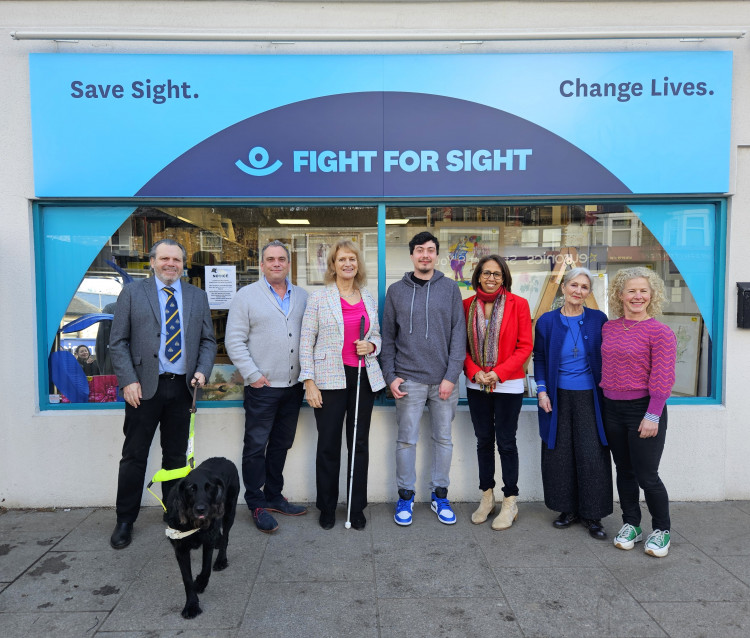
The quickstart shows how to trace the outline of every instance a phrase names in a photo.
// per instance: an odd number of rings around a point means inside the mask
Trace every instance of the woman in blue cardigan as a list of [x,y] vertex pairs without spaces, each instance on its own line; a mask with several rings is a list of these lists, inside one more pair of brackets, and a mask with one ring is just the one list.
[[564,298],[564,306],[541,316],[536,324],[534,350],[534,369],[538,400],[539,429],[542,440],[542,477],[546,507],[561,514],[552,524],[558,528],[566,528],[580,520],[594,539],[603,540],[607,537],[600,520],[613,512],[611,463],[601,415],[601,328],[608,318],[603,312],[583,307],[591,291],[592,275],[586,268],[570,269],[564,278],[561,288]]

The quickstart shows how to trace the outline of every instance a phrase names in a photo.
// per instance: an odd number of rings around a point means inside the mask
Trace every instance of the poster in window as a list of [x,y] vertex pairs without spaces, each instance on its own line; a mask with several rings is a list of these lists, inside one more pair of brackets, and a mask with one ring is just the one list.
[[200,251],[217,252],[222,252],[223,240],[221,235],[210,231],[200,231]]
[[701,347],[702,317],[698,314],[666,314],[658,318],[672,329],[677,339],[677,347],[675,377],[675,384],[672,391],[673,395],[696,396],[697,392],[698,375]]
[[498,253],[500,232],[497,224],[485,226],[473,224],[466,224],[454,223],[449,225],[435,224],[441,248],[439,266],[446,276],[457,282],[464,298],[474,293],[471,286],[471,278],[476,265],[483,256]]

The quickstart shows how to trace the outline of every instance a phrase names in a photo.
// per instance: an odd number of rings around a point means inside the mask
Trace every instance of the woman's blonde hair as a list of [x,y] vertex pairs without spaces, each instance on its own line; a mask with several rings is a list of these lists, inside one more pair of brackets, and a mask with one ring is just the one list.
[[651,291],[651,299],[646,311],[650,318],[662,314],[662,307],[666,302],[664,281],[652,270],[645,267],[633,267],[619,270],[615,275],[610,284],[608,297],[610,309],[610,313],[619,317],[624,315],[623,303],[620,296],[623,292],[628,281],[638,278],[643,278],[647,280]]
[[367,277],[364,262],[362,258],[360,250],[357,244],[350,240],[339,240],[329,250],[326,262],[327,268],[324,278],[326,284],[334,283],[336,279],[335,262],[338,252],[342,250],[351,252],[356,255],[358,271],[354,279],[354,283],[358,288],[362,288],[366,283]]

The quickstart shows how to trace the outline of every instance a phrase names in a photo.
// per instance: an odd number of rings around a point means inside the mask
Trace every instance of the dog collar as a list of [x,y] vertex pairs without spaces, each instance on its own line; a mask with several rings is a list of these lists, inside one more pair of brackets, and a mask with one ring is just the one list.
[[167,527],[165,531],[166,535],[169,539],[176,540],[184,538],[193,534],[201,528],[195,528],[191,530],[187,531],[182,531],[169,527]]

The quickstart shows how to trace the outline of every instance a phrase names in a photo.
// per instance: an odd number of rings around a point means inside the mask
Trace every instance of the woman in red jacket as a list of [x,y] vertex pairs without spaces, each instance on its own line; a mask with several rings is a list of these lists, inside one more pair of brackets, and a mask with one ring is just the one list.
[[482,524],[495,509],[495,439],[501,460],[504,497],[500,512],[492,523],[492,530],[508,529],[517,518],[518,472],[519,467],[516,434],[524,389],[524,366],[532,351],[532,328],[529,305],[525,299],[511,293],[512,276],[505,260],[497,254],[481,258],[474,271],[471,282],[477,294],[463,301],[467,324],[467,352],[463,368],[467,378],[467,397],[476,437],[479,472],[479,487],[482,493],[480,504],[472,516],[472,523]]

